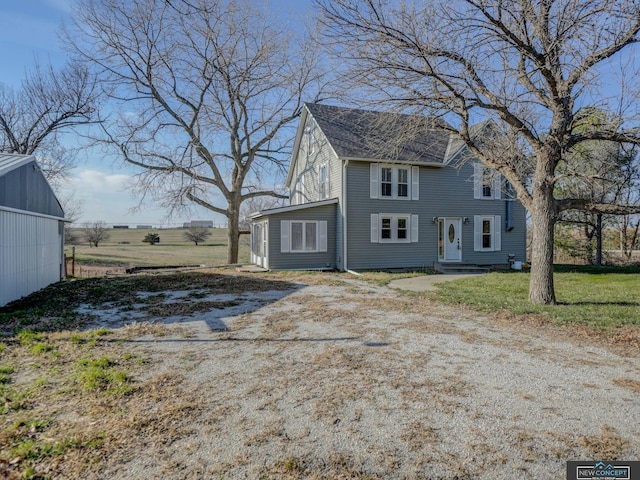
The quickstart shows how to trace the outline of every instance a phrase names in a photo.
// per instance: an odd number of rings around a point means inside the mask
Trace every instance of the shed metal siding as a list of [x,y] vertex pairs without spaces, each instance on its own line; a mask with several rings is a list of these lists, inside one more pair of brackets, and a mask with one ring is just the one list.
[[62,235],[59,220],[14,212],[0,210],[0,306],[41,289],[48,285],[61,280],[62,250]]
[[[331,269],[336,268],[335,262],[336,254],[336,204],[334,204],[270,215],[268,217],[269,226],[268,233],[269,263],[269,268],[274,270],[291,269]],[[327,221],[327,252],[302,253],[284,253],[280,252],[281,220],[296,221]]]
[[[506,232],[503,221],[500,227],[502,232],[502,249],[496,252],[474,252],[474,215],[500,215],[504,220],[506,213],[506,200],[475,200],[473,193],[473,166],[469,163],[457,168],[449,166],[442,168],[420,166],[419,179],[419,200],[370,199],[370,164],[365,162],[350,162],[347,170],[348,268],[353,270],[364,269],[429,267],[438,262],[438,224],[433,222],[433,217],[452,217],[469,218],[468,223],[462,225],[462,263],[507,264],[509,254],[515,255],[515,259],[524,261],[526,254],[526,231],[525,210],[519,202],[513,202],[513,231]],[[371,243],[370,213],[405,214],[419,215],[419,242],[395,244]]]
[[64,213],[52,189],[34,160],[22,166],[8,172],[0,177],[0,206],[4,206],[26,211],[34,212],[59,217],[63,217]]

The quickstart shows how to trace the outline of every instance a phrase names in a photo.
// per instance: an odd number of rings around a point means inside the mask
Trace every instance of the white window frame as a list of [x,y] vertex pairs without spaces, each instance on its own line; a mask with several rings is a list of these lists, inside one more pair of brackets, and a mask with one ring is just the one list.
[[295,192],[295,204],[297,205],[305,203],[305,196],[304,191],[306,186],[305,181],[306,173],[301,173],[298,178],[296,185]]
[[[319,166],[318,171],[318,183],[319,181],[318,190],[318,196],[320,200],[327,199],[329,195],[329,176],[328,167],[327,163],[324,163]],[[324,172],[324,179],[323,176],[323,170]]]
[[[419,200],[419,167],[415,166],[407,165],[377,164],[373,163],[370,166],[370,181],[371,185],[370,192],[370,198],[375,198],[393,200]],[[401,169],[406,171],[406,182],[399,183]],[[400,185],[406,185],[406,196],[399,195]],[[391,179],[383,178],[383,169],[388,169],[391,175]],[[390,185],[391,195],[385,195],[383,185]]]
[[[501,216],[477,215],[474,218],[474,251],[484,252],[501,251],[501,230],[502,226],[501,221]],[[488,248],[483,246],[483,238],[486,234],[483,231],[484,222],[490,222],[490,232],[491,244]]]
[[305,131],[307,138],[307,155],[311,155],[315,154],[315,136],[311,127],[306,127]]
[[[501,199],[502,185],[502,179],[501,175],[490,168],[478,163],[474,164],[474,199],[491,200]],[[490,195],[485,195],[485,179],[491,178],[491,182],[488,186],[490,189]]]
[[[414,243],[418,242],[419,223],[418,219],[418,215],[406,214],[399,214],[380,213],[376,214],[371,214],[371,243]],[[405,220],[406,224],[406,238],[398,238],[399,224],[400,219]],[[382,232],[386,219],[391,231],[391,238],[383,238]]]
[[[281,253],[310,253],[327,252],[327,221],[307,220],[299,220],[283,220],[280,222],[281,228]],[[302,250],[294,250],[292,242],[293,236],[293,224],[302,224]],[[315,244],[316,248],[312,250],[305,249],[307,242],[306,236],[307,232],[306,228],[307,224],[315,224]]]

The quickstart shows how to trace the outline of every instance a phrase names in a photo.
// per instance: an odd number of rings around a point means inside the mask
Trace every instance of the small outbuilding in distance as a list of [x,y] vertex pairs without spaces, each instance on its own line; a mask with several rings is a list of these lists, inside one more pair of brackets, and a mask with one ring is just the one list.
[[12,301],[32,293],[62,279],[64,274],[64,211],[54,192],[33,155],[24,155],[0,153],[0,308]]

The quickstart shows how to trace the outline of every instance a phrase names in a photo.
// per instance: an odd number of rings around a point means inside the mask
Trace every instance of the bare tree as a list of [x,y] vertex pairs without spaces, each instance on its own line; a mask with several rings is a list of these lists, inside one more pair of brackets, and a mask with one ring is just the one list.
[[113,111],[123,113],[105,119],[103,141],[116,148],[125,161],[141,169],[138,186],[142,194],[155,195],[166,206],[174,208],[195,203],[228,218],[228,263],[236,263],[238,258],[239,215],[242,202],[257,196],[282,197],[274,188],[264,187],[281,181],[293,136],[292,122],[300,113],[303,99],[314,100],[320,92],[320,76],[316,73],[318,60],[310,42],[294,37],[294,31],[287,31],[266,7],[260,8],[250,1],[166,0],[98,0],[83,4],[75,12],[76,33],[73,38],[77,54],[92,66],[116,106]]
[[76,243],[78,239],[75,234],[76,232],[72,229],[72,225],[78,221],[81,217],[84,205],[83,200],[77,198],[75,192],[71,191],[60,197],[59,198],[66,219],[70,221],[64,224],[65,243]]
[[201,243],[208,239],[212,234],[211,229],[204,227],[192,227],[183,233],[186,240],[194,242],[196,246]]
[[[559,178],[557,169],[567,152],[586,141],[602,141],[639,143],[637,118],[632,118],[637,99],[636,83],[626,82],[622,71],[619,79],[607,71],[614,68],[613,58],[624,62],[624,53],[638,43],[640,0],[435,0],[428,2],[401,2],[382,0],[316,0],[328,31],[327,40],[339,42],[338,53],[352,62],[351,77],[400,108],[445,118],[449,123],[445,128],[463,141],[474,156],[506,177],[531,215],[533,235],[529,297],[533,303],[552,304],[556,302],[553,280],[554,226],[561,210],[578,209],[606,213],[627,213],[635,209],[624,206],[598,204],[583,198],[555,198],[555,186]],[[597,107],[615,116],[613,120],[581,132],[579,110],[587,106]],[[499,135],[475,135],[473,125],[486,120]],[[637,72],[627,71],[627,78],[637,78]]]
[[[629,193],[636,190],[639,184],[640,174],[638,167],[636,147],[626,148],[613,141],[583,141],[568,152],[558,166],[555,196],[559,198],[569,198],[580,199],[595,204],[624,205],[640,205],[638,199],[633,200]],[[615,215],[606,215],[599,211],[579,210],[564,210],[559,213],[559,222],[580,227],[583,235],[584,252],[589,262],[598,265],[602,265],[603,249],[603,233],[605,228],[618,220]],[[605,113],[587,109],[585,126],[582,130],[589,129],[592,123],[599,125],[607,121]]]
[[[254,197],[243,203],[240,215],[240,224],[241,230],[247,231],[250,229],[251,219],[251,215],[261,211],[285,206],[286,202],[284,198],[268,197]],[[285,197],[285,192],[282,190],[282,196]]]
[[98,98],[96,85],[87,69],[80,64],[72,62],[57,70],[51,66],[43,67],[36,63],[34,69],[26,75],[19,89],[14,89],[4,84],[0,84],[0,151],[22,154],[37,154],[48,179],[53,182],[64,176],[73,165],[73,156],[59,145],[57,134],[79,125],[91,123],[94,115]]
[[101,242],[107,241],[110,237],[109,228],[104,221],[95,221],[84,224],[85,233],[85,237],[91,246],[95,246],[97,248]]

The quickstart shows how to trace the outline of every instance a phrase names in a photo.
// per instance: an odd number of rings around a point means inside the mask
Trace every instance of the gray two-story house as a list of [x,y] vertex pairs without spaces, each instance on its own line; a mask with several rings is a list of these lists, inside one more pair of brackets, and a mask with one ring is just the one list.
[[290,192],[290,206],[256,212],[252,217],[251,259],[253,263],[269,269],[326,269],[351,270],[437,268],[449,264],[465,264],[489,267],[507,267],[510,263],[526,261],[526,229],[525,210],[504,180],[472,158],[464,144],[442,129],[438,123],[421,117],[306,103],[300,118],[286,184]]

